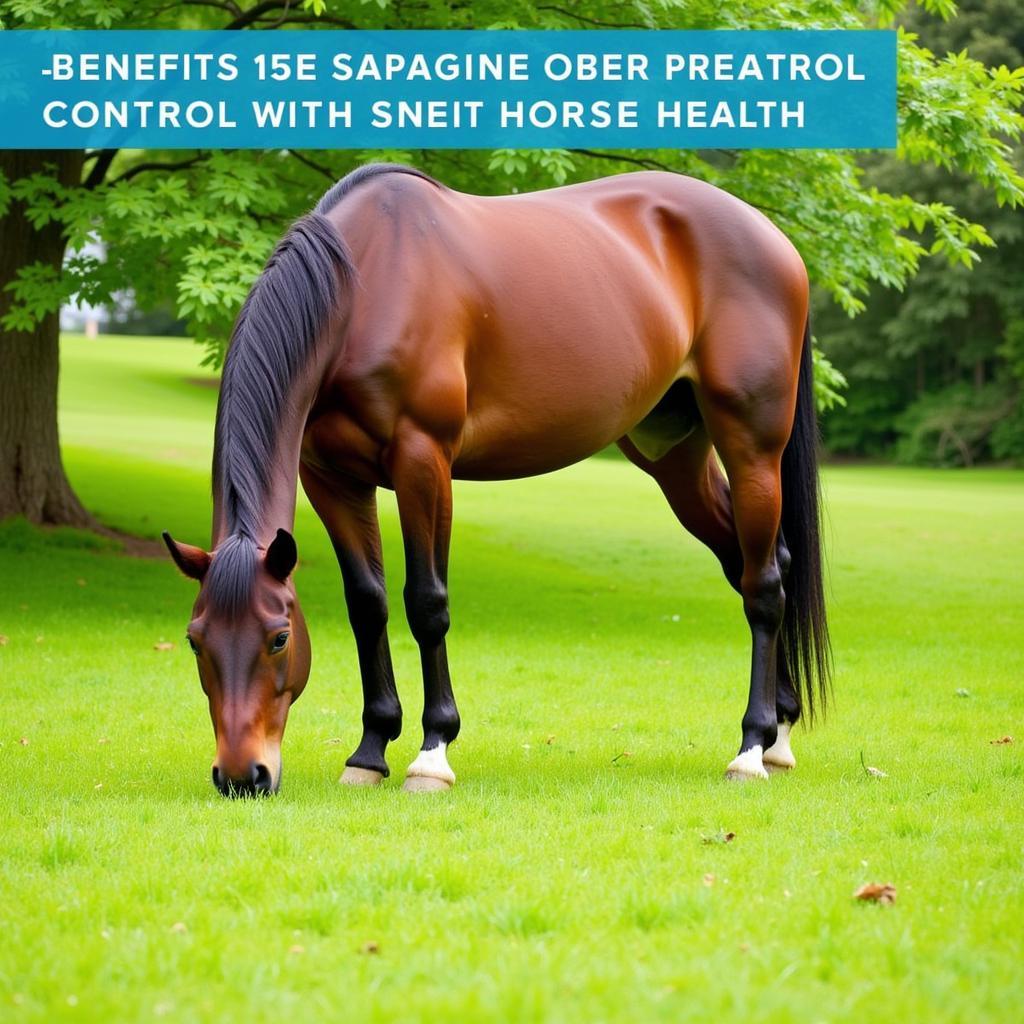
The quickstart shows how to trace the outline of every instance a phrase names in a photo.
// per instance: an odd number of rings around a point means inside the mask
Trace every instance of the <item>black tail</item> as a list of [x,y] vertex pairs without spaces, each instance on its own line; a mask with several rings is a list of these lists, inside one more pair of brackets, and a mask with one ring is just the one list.
[[818,470],[818,431],[814,391],[812,346],[809,318],[804,332],[795,417],[791,436],[783,454],[781,472],[782,498],[782,532],[792,560],[785,586],[785,612],[780,634],[779,668],[787,671],[809,719],[814,720],[816,698],[823,712],[827,701],[831,672],[831,653],[825,606],[820,521],[820,496]]

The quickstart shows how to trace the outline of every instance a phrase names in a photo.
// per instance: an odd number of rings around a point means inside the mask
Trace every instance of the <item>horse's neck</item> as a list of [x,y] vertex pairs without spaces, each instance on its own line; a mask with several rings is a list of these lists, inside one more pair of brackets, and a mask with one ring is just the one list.
[[[298,471],[303,437],[307,420],[318,391],[324,370],[325,356],[323,352],[310,361],[293,383],[275,430],[276,440],[267,474],[268,484],[257,517],[258,527],[255,539],[260,547],[266,547],[280,528],[293,532],[297,495]],[[228,535],[237,529],[237,524],[229,520],[221,491],[221,480],[215,477],[212,543],[214,548]],[[217,454],[223,459],[224,452]]]

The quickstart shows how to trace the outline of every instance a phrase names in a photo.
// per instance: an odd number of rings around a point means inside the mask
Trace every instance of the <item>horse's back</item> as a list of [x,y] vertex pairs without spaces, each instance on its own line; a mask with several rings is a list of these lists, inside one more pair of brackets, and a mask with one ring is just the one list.
[[[389,419],[409,414],[439,435],[451,435],[459,475],[501,477],[546,471],[576,461],[620,437],[646,416],[678,378],[700,378],[694,350],[707,320],[722,304],[759,289],[794,261],[792,247],[765,217],[739,200],[705,183],[669,173],[641,172],[535,193],[497,197],[470,196],[409,175],[389,174],[359,186],[337,210],[334,222],[352,249],[361,282],[354,292],[339,383],[351,401],[379,419],[370,433],[387,434]],[[390,402],[381,400],[385,378]]]

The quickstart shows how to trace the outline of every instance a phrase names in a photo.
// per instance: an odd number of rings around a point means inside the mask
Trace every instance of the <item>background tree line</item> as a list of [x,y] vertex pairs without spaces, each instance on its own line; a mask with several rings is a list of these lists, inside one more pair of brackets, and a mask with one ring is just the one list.
[[[916,434],[899,426],[926,397],[985,417],[983,442],[972,441],[958,418],[951,457],[1020,454],[1020,445],[1001,448],[1006,431],[981,396],[990,387],[1020,419],[1021,340],[1013,333],[1011,259],[1024,182],[1011,147],[1024,127],[1017,0],[969,0],[960,19],[950,0],[824,0],[733,0],[579,0],[565,5],[540,0],[230,0],[0,0],[1,29],[192,28],[270,31],[292,28],[485,28],[784,29],[925,26],[935,41],[933,52],[899,30],[898,150],[892,157],[867,159],[850,152],[810,150],[678,151],[265,151],[0,151],[0,519],[20,515],[34,522],[93,524],[62,470],[57,426],[58,310],[69,300],[105,305],[127,289],[144,311],[171,306],[217,363],[247,290],[289,221],[309,209],[332,182],[370,158],[414,163],[455,188],[486,194],[540,188],[640,168],[685,172],[725,188],[761,209],[792,237],[827,308],[817,322],[819,401],[831,409],[826,434],[835,450],[880,453]],[[847,407],[836,407],[843,381],[829,357],[851,380]],[[998,239],[1005,247],[971,274],[966,272]],[[922,287],[895,297],[884,289],[906,288],[916,273]],[[971,399],[947,390],[960,374]],[[966,38],[977,53],[946,52]],[[940,332],[933,322],[939,308],[948,310]],[[1017,25],[1016,50],[1005,29]]]
[[[985,224],[995,244],[974,267],[926,262],[902,291],[873,284],[861,315],[852,320],[823,294],[818,296],[815,332],[824,350],[849,381],[844,406],[837,404],[822,421],[825,439],[832,452],[898,459],[903,462],[938,465],[969,465],[982,460],[1024,460],[1024,218],[1018,209],[997,203],[992,193],[955,168],[912,166],[889,154],[863,157],[867,182],[887,192],[908,192],[922,200],[956,207],[969,220]],[[900,15],[901,24],[918,35],[920,44],[937,53],[966,51],[986,65],[1020,67],[1024,61],[1024,6],[1017,0],[962,0],[956,17],[943,22],[914,7]],[[1016,148],[1015,161],[1019,168],[1024,150]]]

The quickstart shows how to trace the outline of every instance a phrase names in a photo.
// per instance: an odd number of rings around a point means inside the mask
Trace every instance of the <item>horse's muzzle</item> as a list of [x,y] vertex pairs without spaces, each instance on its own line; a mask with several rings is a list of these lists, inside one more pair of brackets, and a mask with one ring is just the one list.
[[229,797],[253,797],[269,795],[277,791],[279,781],[275,782],[268,767],[262,763],[254,761],[249,766],[248,773],[240,777],[229,776],[215,764],[212,769],[212,777],[214,785],[222,795]]

